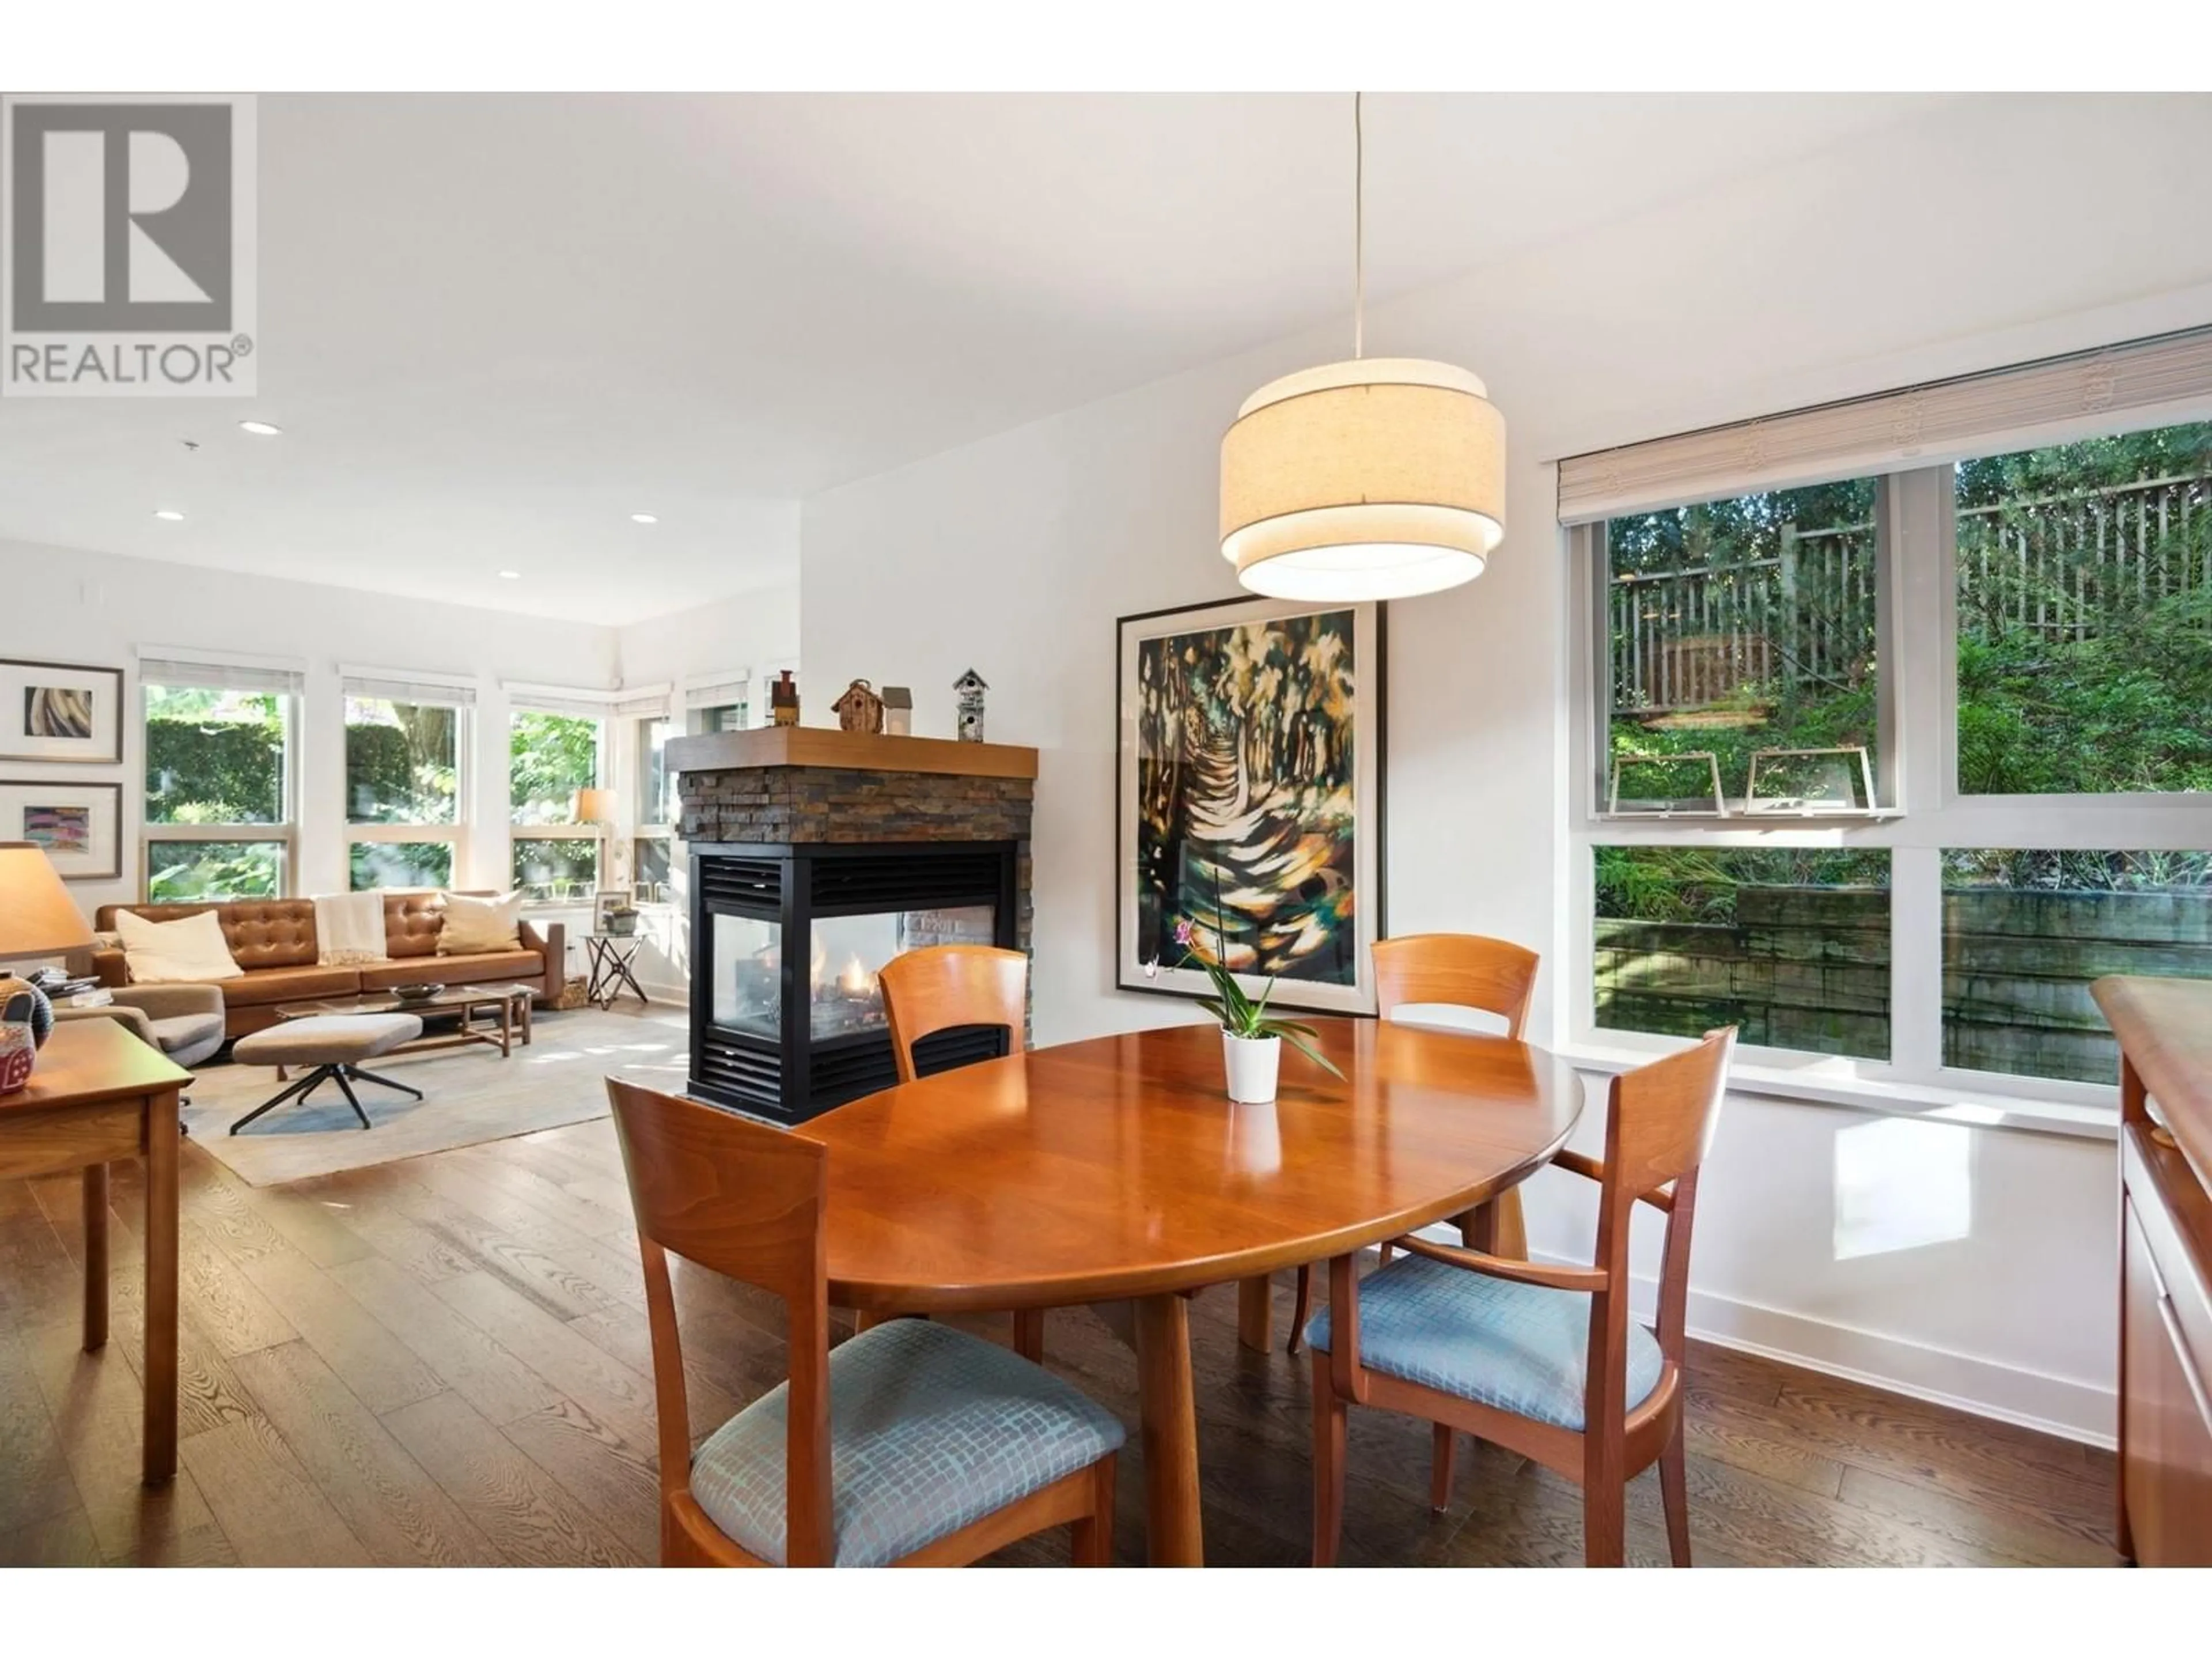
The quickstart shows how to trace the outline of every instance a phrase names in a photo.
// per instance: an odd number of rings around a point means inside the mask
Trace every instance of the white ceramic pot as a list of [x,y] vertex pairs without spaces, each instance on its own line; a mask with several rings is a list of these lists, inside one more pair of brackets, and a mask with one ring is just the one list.
[[1261,1103],[1273,1101],[1276,1096],[1281,1044],[1280,1037],[1243,1038],[1224,1030],[1222,1033],[1228,1097],[1237,1103]]

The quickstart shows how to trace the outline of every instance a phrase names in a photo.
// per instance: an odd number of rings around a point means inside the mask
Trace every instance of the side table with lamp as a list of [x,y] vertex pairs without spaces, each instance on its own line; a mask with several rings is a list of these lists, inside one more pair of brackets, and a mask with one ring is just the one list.
[[[140,1157],[145,1164],[143,1479],[154,1485],[173,1478],[176,1466],[177,1389],[179,1102],[191,1075],[113,1019],[79,1019],[52,1028],[38,1018],[46,1000],[27,981],[13,978],[0,983],[7,1018],[0,1030],[0,1181],[80,1170],[84,1209],[82,1346],[88,1353],[103,1348],[108,1334],[108,1163]],[[53,955],[91,946],[92,933],[43,850],[32,842],[0,842],[0,959]]]

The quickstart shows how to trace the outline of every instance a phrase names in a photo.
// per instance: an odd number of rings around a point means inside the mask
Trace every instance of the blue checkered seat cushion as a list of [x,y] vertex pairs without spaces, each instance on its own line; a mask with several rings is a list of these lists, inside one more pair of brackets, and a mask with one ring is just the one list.
[[[890,1564],[1115,1451],[1125,1439],[1120,1420],[1074,1389],[1006,1348],[939,1324],[902,1318],[861,1332],[832,1350],[829,1360],[834,1565],[860,1567]],[[697,1449],[690,1472],[693,1497],[716,1525],[748,1553],[780,1565],[786,1557],[788,1383],[750,1403]]]
[[[1586,1293],[1516,1283],[1422,1257],[1406,1255],[1359,1282],[1359,1358],[1367,1369],[1529,1419],[1577,1431],[1583,1430],[1591,1297]],[[1632,1408],[1650,1395],[1662,1371],[1662,1353],[1651,1333],[1631,1319],[1628,1340],[1626,1402]],[[1326,1309],[1310,1323],[1307,1340],[1318,1352],[1330,1351],[1332,1316]]]

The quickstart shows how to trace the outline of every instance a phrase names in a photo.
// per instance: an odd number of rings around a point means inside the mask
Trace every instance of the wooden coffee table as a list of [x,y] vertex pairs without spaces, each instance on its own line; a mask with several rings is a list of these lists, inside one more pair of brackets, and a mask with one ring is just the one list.
[[[518,1037],[524,1047],[532,1043],[532,987],[517,982],[449,986],[428,999],[403,1000],[388,991],[276,1006],[275,1012],[281,1020],[336,1015],[362,1015],[408,1012],[428,1018],[440,1015],[454,1017],[454,1028],[432,1032],[386,1052],[398,1054],[477,1044],[495,1048],[503,1058],[509,1056]],[[489,1016],[480,1022],[480,1010]]]

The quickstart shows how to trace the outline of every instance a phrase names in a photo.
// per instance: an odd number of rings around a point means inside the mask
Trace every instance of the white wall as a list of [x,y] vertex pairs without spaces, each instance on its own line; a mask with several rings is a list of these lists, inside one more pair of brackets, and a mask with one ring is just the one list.
[[[2212,140],[2212,100],[2046,100],[1967,106],[1371,311],[1370,351],[1446,358],[1483,374],[1511,429],[1508,539],[1479,583],[1391,610],[1389,916],[1391,929],[1471,928],[1537,943],[1556,963],[1562,937],[1566,782],[1565,584],[1549,460],[1580,450],[2212,319],[2212,221],[2184,211]],[[951,679],[971,664],[990,682],[989,735],[1038,749],[1036,1024],[1042,1042],[1190,1017],[1187,1006],[1113,991],[1114,618],[1236,592],[1215,549],[1216,447],[1242,396],[1273,374],[1342,355],[1344,329],[1283,342],[808,500],[801,520],[801,651],[816,696],[857,675],[917,688],[916,731],[950,734]],[[2109,1432],[2112,1316],[2110,1146],[1967,1128],[1972,1226],[1951,1243],[1838,1261],[1832,1231],[1835,1135],[1877,1119],[1808,1103],[1733,1101],[1701,1211],[1696,1322],[1708,1331],[2094,1436]],[[1588,1251],[1588,1223],[1548,1176],[1530,1204],[1537,1249]],[[1556,988],[1547,974],[1534,1030],[1553,1030]],[[1388,225],[1371,226],[1372,253],[1387,270]],[[1471,179],[1510,156],[1469,157]]]
[[136,653],[141,647],[182,647],[301,659],[307,665],[303,726],[299,744],[301,811],[295,890],[304,893],[343,890],[348,882],[343,817],[343,724],[339,665],[407,669],[476,678],[478,726],[503,737],[481,745],[469,788],[472,829],[459,884],[503,887],[507,882],[508,788],[502,679],[594,688],[612,684],[617,641],[613,629],[319,586],[0,541],[0,590],[9,596],[0,616],[0,654],[119,667],[126,671],[124,762],[118,768],[5,763],[6,775],[124,783],[122,879],[72,884],[88,915],[96,905],[139,896],[138,840],[143,791],[143,725],[138,718]]
[[[787,665],[799,651],[799,590],[796,580],[620,628],[616,653],[624,684],[633,686],[679,682],[688,678],[718,676],[737,670],[757,671],[764,664]],[[789,556],[797,563],[797,527],[795,513]]]

